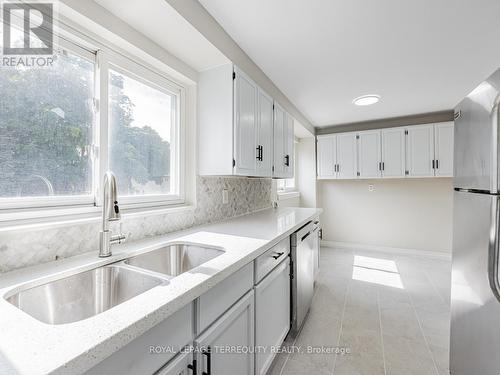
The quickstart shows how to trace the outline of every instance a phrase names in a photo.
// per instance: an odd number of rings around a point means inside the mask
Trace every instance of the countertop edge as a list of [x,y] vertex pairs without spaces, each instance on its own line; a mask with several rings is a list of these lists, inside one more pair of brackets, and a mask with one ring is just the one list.
[[[85,372],[120,350],[134,340],[147,332],[176,312],[224,280],[245,265],[253,261],[259,256],[304,225],[315,218],[319,217],[322,212],[322,209],[310,209],[315,211],[308,215],[285,231],[234,262],[202,282],[170,300],[154,311],[133,322],[125,328],[114,333],[78,355],[71,358],[61,358],[52,362],[41,374],[70,374]],[[10,363],[0,354],[0,368],[15,369],[15,363]],[[198,229],[210,228],[212,224],[191,228],[193,233]],[[182,236],[185,231],[168,233],[175,237],[176,233]],[[230,225],[233,219],[228,219],[223,225]],[[247,215],[240,216],[239,219],[258,213],[254,212]],[[63,271],[54,269],[55,275]],[[222,225],[220,223],[214,225]]]

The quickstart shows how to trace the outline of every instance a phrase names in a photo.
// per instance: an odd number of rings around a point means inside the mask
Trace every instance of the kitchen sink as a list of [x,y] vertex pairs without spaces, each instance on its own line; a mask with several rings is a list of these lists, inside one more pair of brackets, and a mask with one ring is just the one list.
[[179,243],[177,244],[171,244],[149,252],[129,258],[125,262],[125,264],[156,272],[173,277],[177,276],[201,265],[216,257],[222,255],[225,251],[217,249],[193,244]]
[[6,299],[10,303],[31,316],[42,322],[55,325],[76,322],[94,316],[126,301],[156,286],[168,283],[168,281],[133,269],[118,265],[110,265],[73,275],[44,284],[20,291]]

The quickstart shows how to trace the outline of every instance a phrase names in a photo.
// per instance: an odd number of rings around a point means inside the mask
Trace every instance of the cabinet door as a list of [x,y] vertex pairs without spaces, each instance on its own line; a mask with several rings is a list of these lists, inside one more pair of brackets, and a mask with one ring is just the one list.
[[294,135],[294,119],[287,113],[285,113],[284,142],[284,154],[285,166],[284,177],[289,178],[293,178],[294,174],[294,162],[295,164],[294,155],[295,138]]
[[[258,89],[256,84],[243,73],[239,70],[235,68],[236,76],[234,80],[234,158],[235,160],[234,173],[239,175],[252,176],[256,175],[257,160],[256,158],[257,154],[256,150],[257,144],[257,93]],[[217,150],[212,151],[217,153]]]
[[336,135],[331,135],[329,136],[322,136],[317,138],[317,170],[318,178],[336,178],[336,166],[337,162],[336,157]]
[[446,123],[435,124],[435,175],[441,177],[453,177],[453,165],[454,143],[454,122],[446,122]]
[[[239,301],[213,324],[199,338],[195,340],[195,345],[198,349],[196,354],[197,360],[198,374],[206,373],[216,375],[254,375],[254,355],[251,349],[254,345],[254,292],[251,291]],[[250,352],[236,352],[228,349],[248,348]]]
[[401,178],[405,176],[405,128],[390,128],[381,130],[382,136],[382,176],[385,178]]
[[406,157],[408,176],[411,177],[429,177],[434,176],[433,162],[434,158],[434,125],[420,125],[407,128],[407,157]]
[[255,343],[256,347],[265,349],[255,353],[256,375],[265,375],[271,364],[275,356],[273,349],[280,346],[283,342],[290,328],[290,262],[288,258],[260,282],[255,288]]
[[273,151],[272,152],[273,141],[272,143],[273,135],[273,99],[259,88],[258,93],[258,103],[257,136],[258,140],[257,145],[257,175],[263,177],[272,177]]
[[359,173],[359,177],[364,178],[377,178],[381,177],[381,172],[382,168],[381,159],[380,130],[374,130],[372,131],[366,131],[358,133],[358,153]]
[[284,158],[285,154],[285,138],[284,140],[286,122],[284,110],[276,103],[274,105],[274,123],[273,132],[274,138],[273,142],[274,148],[274,167],[273,176],[276,177],[281,178],[285,177],[285,162]]
[[194,365],[193,360],[193,355],[189,351],[185,353],[181,353],[166,365],[157,372],[156,371],[155,375],[190,375],[193,373],[192,370]]
[[356,133],[341,133],[337,135],[337,165],[338,170],[337,174],[337,178],[342,179],[353,179],[357,178],[357,150]]

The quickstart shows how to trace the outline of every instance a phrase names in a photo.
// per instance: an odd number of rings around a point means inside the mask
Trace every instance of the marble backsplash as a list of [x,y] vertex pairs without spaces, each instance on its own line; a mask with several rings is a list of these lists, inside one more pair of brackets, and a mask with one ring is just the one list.
[[[134,215],[129,217],[125,215],[121,221],[123,233],[127,234],[127,241],[133,241],[148,237],[186,229],[193,226],[216,222],[262,209],[271,207],[271,200],[272,180],[229,177],[197,177],[197,203],[195,209],[165,214],[142,216]],[[98,252],[98,235],[101,225],[100,220],[84,223],[70,223],[52,228],[40,228],[28,230],[15,230],[0,233],[0,273],[72,256],[91,251]],[[229,201],[226,205],[222,203],[222,189],[227,189],[229,193]]]

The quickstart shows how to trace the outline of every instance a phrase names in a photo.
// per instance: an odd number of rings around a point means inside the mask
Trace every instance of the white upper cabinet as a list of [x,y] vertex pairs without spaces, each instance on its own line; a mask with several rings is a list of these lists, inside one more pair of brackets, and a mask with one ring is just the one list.
[[295,140],[294,133],[294,121],[292,117],[287,113],[285,114],[284,143],[284,150],[285,172],[283,177],[292,178],[294,174],[294,162],[295,164],[294,155]]
[[274,137],[274,168],[273,177],[278,178],[292,178],[294,173],[294,120],[280,105],[275,102],[274,105],[274,127],[273,131]]
[[198,90],[198,174],[203,175],[239,175],[243,176],[288,178],[293,177],[294,119],[253,81],[249,76],[232,64],[226,64],[199,73]]
[[318,179],[351,179],[362,178],[453,177],[453,161],[454,127],[453,122],[390,128],[378,130],[321,135],[317,137],[317,171]]
[[273,154],[273,99],[262,90],[258,88],[258,97],[257,140],[258,138],[256,152],[257,150],[257,175],[263,177],[272,176]]
[[381,132],[378,130],[358,132],[358,153],[359,175],[360,178],[377,178],[381,177],[382,168],[381,155]]
[[341,133],[337,135],[337,179],[352,179],[357,178],[358,171],[357,168],[357,144],[356,133]]
[[435,175],[439,177],[452,177],[453,175],[454,132],[454,122],[447,122],[435,125],[434,139],[435,143],[435,160],[434,164],[435,170]]
[[274,141],[274,163],[273,161],[274,168],[273,177],[283,178],[286,174],[285,165],[285,132],[286,124],[285,111],[281,108],[282,107],[275,102],[274,109],[274,125],[273,129]]
[[251,176],[257,174],[257,144],[258,140],[257,136],[258,124],[258,107],[257,103],[258,99],[258,86],[242,72],[235,67],[236,75],[234,81],[234,158],[235,160],[234,171],[236,175]]
[[389,128],[381,130],[382,140],[382,176],[385,178],[401,178],[405,177],[405,128]]
[[318,178],[322,179],[326,178],[327,179],[336,178],[337,161],[336,158],[336,135],[329,135],[325,136],[318,136],[317,141],[317,172]]
[[407,127],[406,153],[407,177],[429,177],[434,176],[433,162],[434,158],[434,125],[430,124],[431,125],[422,125]]

